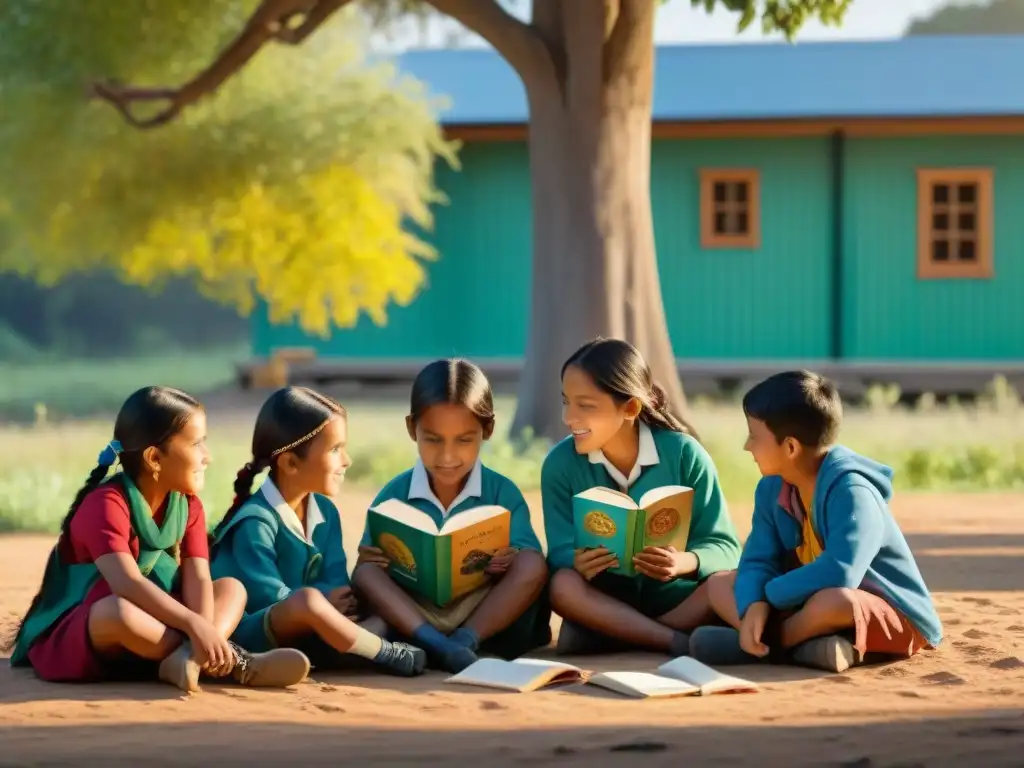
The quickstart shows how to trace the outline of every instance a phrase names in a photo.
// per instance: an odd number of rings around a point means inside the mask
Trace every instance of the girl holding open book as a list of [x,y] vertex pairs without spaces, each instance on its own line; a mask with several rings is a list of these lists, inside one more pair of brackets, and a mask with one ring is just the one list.
[[[559,653],[603,652],[618,646],[649,648],[679,656],[688,654],[689,630],[717,619],[709,604],[705,580],[713,573],[736,568],[741,550],[712,459],[693,435],[693,430],[666,407],[664,395],[639,351],[624,340],[598,338],[580,347],[562,367],[563,419],[572,432],[549,452],[542,469],[541,485],[549,563],[554,571],[550,586],[552,608],[564,618],[558,641]],[[574,496],[599,488],[611,489],[608,496],[621,498],[638,511],[644,496],[668,486],[684,486],[677,491],[692,495],[684,550],[666,545],[638,547],[628,563],[620,563],[618,554],[605,546],[582,546],[577,543],[578,529],[615,542],[615,522],[607,515],[599,515],[606,526],[579,528],[574,521]],[[686,515],[672,509],[664,518],[685,530]],[[647,528],[656,522],[651,516]]]
[[511,659],[550,642],[550,613],[546,592],[548,569],[523,496],[512,481],[480,464],[481,444],[492,436],[495,423],[492,389],[480,368],[462,359],[442,359],[425,366],[414,381],[406,429],[417,446],[419,458],[414,467],[393,478],[379,493],[372,506],[397,499],[427,515],[438,529],[455,516],[471,513],[484,505],[500,506],[510,513],[508,545],[477,563],[489,576],[479,587],[442,607],[405,589],[392,577],[391,558],[382,549],[367,523],[352,581],[371,607],[394,631],[425,649],[431,665],[455,674],[474,662],[480,652]]
[[[286,387],[271,394],[258,415],[252,442],[252,458],[238,473],[235,484],[236,498],[211,537],[213,574],[240,579],[248,593],[246,612],[233,637],[238,643],[257,650],[283,646],[301,648],[316,667],[339,668],[361,657],[382,671],[401,676],[422,674],[426,659],[423,650],[401,643],[391,643],[372,631],[373,622],[358,623],[358,605],[350,587],[339,513],[330,497],[336,497],[350,461],[347,451],[347,417],[342,406],[325,396],[304,387]],[[251,489],[257,474],[270,470],[255,495]]]

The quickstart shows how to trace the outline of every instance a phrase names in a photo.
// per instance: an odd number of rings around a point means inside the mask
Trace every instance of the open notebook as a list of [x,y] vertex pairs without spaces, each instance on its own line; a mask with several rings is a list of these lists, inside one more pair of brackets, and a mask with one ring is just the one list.
[[660,665],[655,673],[626,671],[594,672],[564,663],[539,659],[523,658],[511,661],[489,658],[480,659],[461,672],[446,679],[444,682],[501,689],[517,692],[528,692],[555,685],[577,683],[587,683],[635,698],[658,698],[758,691],[759,687],[753,682],[723,674],[692,658],[683,656]]

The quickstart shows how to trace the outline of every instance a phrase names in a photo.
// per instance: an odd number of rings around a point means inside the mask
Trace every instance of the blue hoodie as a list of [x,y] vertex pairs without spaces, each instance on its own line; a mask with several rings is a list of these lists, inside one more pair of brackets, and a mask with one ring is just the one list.
[[892,496],[892,469],[841,446],[831,449],[819,469],[811,512],[813,525],[824,545],[822,554],[813,562],[786,572],[787,557],[802,541],[801,525],[779,502],[783,481],[779,476],[765,476],[756,487],[753,526],[742,553],[734,593],[741,618],[753,602],[765,601],[778,610],[797,608],[817,592],[830,588],[863,588],[878,594],[909,619],[932,648],[942,641],[942,625],[914,557],[887,504]]

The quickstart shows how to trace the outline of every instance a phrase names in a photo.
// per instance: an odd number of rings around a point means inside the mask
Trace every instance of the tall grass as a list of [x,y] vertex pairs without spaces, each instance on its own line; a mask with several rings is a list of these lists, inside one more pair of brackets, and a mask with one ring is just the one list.
[[[972,405],[936,403],[934,398],[924,397],[912,407],[897,405],[898,393],[887,387],[871,391],[866,408],[848,409],[841,439],[847,445],[894,467],[896,483],[898,490],[965,490],[1024,489],[1024,411],[1015,393],[998,380],[984,397]],[[29,425],[0,427],[0,531],[53,531],[110,436],[110,422],[93,420],[59,424],[44,421]],[[353,463],[348,482],[375,489],[412,464],[416,448],[404,432],[404,402],[348,401]],[[730,500],[748,502],[759,474],[742,448],[747,426],[737,403],[696,401],[693,414],[718,469],[726,493]],[[210,409],[210,446],[214,457],[203,498],[213,522],[230,501],[233,478],[238,468],[247,460],[254,410]],[[484,460],[488,465],[512,478],[525,492],[538,488],[539,468],[549,445],[536,440],[522,452],[516,452],[503,432],[486,445]],[[507,398],[497,400],[499,424],[510,424],[515,402]]]

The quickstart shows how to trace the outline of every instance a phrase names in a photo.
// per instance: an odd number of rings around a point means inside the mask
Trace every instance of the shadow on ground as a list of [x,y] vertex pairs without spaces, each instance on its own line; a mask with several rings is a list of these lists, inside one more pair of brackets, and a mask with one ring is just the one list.
[[988,534],[908,534],[907,539],[929,588],[933,592],[988,591],[1016,591],[1024,586],[1022,575],[1024,563],[1024,534],[992,533]]
[[789,754],[788,766],[832,765],[865,768],[879,766],[969,765],[973,760],[988,767],[1018,765],[1024,745],[1024,718],[1020,709],[980,718],[950,717],[881,724],[790,726],[779,723],[745,727],[712,727],[642,728],[629,732],[611,728],[433,731],[319,726],[311,722],[256,722],[244,724],[211,722],[52,727],[0,726],[0,765],[158,765],[353,765],[507,765],[618,765],[641,760],[645,766],[767,765],[766,755]]

